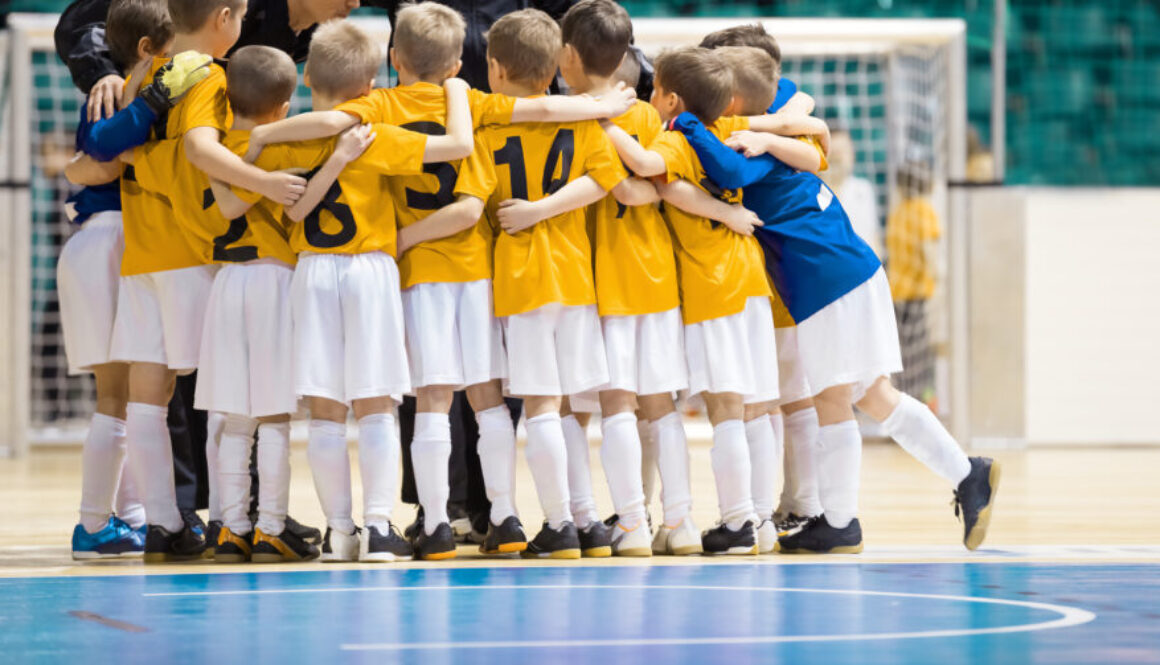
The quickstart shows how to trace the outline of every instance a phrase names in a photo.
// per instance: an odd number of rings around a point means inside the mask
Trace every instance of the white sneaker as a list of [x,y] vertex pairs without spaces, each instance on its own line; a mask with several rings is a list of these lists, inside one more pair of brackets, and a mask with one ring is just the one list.
[[653,554],[666,555],[683,555],[701,554],[703,550],[700,532],[696,527],[690,516],[686,516],[680,523],[671,527],[665,523],[659,528],[652,544]]
[[359,560],[360,543],[359,530],[357,526],[352,534],[346,534],[328,527],[325,533],[320,558],[320,562],[352,562]]
[[765,554],[772,553],[775,549],[778,539],[778,531],[776,526],[771,519],[766,519],[761,521],[757,528],[758,548],[758,554]]
[[612,550],[614,556],[639,557],[649,557],[653,554],[650,545],[650,536],[646,521],[642,521],[633,530],[625,529],[619,521],[612,527]]

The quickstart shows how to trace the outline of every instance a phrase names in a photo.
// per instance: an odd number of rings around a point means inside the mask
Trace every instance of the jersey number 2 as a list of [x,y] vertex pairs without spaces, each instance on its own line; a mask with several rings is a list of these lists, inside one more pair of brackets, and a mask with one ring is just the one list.
[[[570,129],[561,129],[557,133],[550,148],[542,177],[542,192],[544,197],[551,195],[568,183],[574,155],[574,131]],[[516,199],[529,200],[525,162],[521,138],[517,136],[508,138],[504,146],[494,153],[496,165],[505,164],[509,165],[512,196]],[[553,177],[559,166],[560,177]]]
[[[243,238],[248,228],[247,218],[243,215],[230,221],[229,227],[225,233],[214,238],[212,258],[216,262],[231,262],[238,263],[258,259],[258,249],[253,245],[229,247]],[[207,188],[203,194],[203,210],[208,210],[216,202],[212,190]]]

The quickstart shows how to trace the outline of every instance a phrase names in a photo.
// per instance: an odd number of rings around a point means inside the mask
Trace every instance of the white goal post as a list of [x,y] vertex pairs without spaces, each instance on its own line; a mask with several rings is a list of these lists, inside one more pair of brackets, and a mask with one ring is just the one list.
[[[650,56],[667,47],[697,43],[706,33],[757,20],[779,39],[783,53],[783,72],[818,101],[818,114],[849,129],[860,157],[856,172],[873,183],[881,221],[894,198],[895,169],[914,158],[928,166],[934,186],[932,200],[944,226],[944,290],[935,318],[939,345],[950,350],[943,358],[942,381],[949,398],[941,403],[958,440],[969,443],[966,193],[952,185],[966,179],[966,23],[957,19],[814,19],[648,18],[633,20],[637,44]],[[58,175],[45,172],[50,153],[72,139],[81,98],[54,52],[52,33],[59,16],[48,14],[13,14],[6,31],[0,31],[0,184],[0,448],[0,455],[21,455],[31,443],[80,442],[92,404],[92,379],[65,376],[54,290],[54,270],[59,244],[69,231],[57,208],[66,190]],[[385,43],[390,27],[384,18],[354,18]],[[304,97],[300,93],[295,108],[302,108]]]

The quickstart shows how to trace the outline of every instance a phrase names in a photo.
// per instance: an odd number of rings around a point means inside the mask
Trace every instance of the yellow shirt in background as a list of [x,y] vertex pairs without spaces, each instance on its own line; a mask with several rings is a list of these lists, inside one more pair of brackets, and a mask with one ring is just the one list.
[[885,234],[887,256],[886,269],[893,299],[897,301],[930,299],[933,295],[936,282],[935,266],[930,264],[926,252],[927,245],[937,240],[942,234],[937,214],[927,198],[905,198],[888,216]]

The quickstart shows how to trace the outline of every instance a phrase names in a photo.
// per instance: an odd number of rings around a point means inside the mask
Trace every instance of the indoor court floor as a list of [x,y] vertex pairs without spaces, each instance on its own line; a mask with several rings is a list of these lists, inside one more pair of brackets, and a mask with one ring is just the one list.
[[[466,545],[455,562],[370,565],[221,566],[210,562],[146,567],[139,561],[73,564],[67,550],[79,492],[79,448],[37,450],[22,460],[0,460],[0,662],[155,662],[598,663],[973,663],[1160,663],[1160,448],[1051,449],[994,453],[1004,472],[988,542],[974,554],[960,547],[961,530],[949,505],[951,490],[893,445],[873,442],[866,447],[861,492],[866,552],[854,556],[613,559],[558,563],[483,558]],[[694,517],[702,528],[713,524],[716,503],[706,441],[692,445]],[[294,448],[291,512],[306,523],[322,525],[302,445]],[[521,459],[520,512],[532,533],[540,510]],[[610,511],[595,445],[591,463],[602,511]],[[404,505],[397,516],[402,527],[414,513]]]

